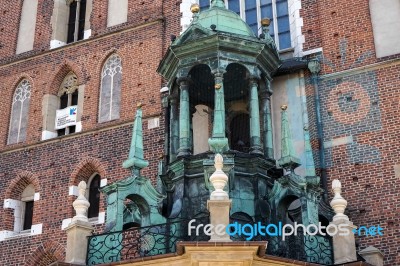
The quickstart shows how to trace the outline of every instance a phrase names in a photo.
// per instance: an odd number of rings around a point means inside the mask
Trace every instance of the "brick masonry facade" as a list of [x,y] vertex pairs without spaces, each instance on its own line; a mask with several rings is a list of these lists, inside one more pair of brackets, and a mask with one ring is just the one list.
[[[33,50],[15,56],[22,1],[2,1],[0,5],[0,90],[2,94],[0,114],[3,125],[0,129],[0,203],[9,198],[18,199],[26,184],[33,183],[36,192],[40,193],[40,199],[35,202],[33,224],[43,224],[43,234],[0,241],[0,265],[47,265],[51,262],[64,260],[66,243],[66,232],[61,230],[62,220],[73,217],[74,213],[72,206],[75,196],[68,196],[68,186],[75,186],[82,180],[87,181],[93,173],[98,172],[109,184],[129,175],[129,171],[121,167],[123,161],[127,158],[136,103],[141,102],[143,106],[145,159],[151,164],[141,172],[156,184],[157,164],[164,148],[164,118],[159,90],[164,84],[162,79],[155,71],[170,42],[170,34],[178,35],[180,31],[180,0],[129,1],[127,22],[107,29],[107,1],[94,1],[91,17],[91,38],[49,51],[52,30],[50,22],[53,9],[53,1],[39,0],[34,46]],[[349,201],[348,216],[357,225],[380,225],[385,228],[383,237],[357,237],[358,250],[372,245],[384,252],[385,265],[400,265],[399,172],[394,171],[399,164],[400,114],[400,55],[377,59],[375,54],[372,28],[367,1],[356,0],[350,1],[339,0],[329,1],[304,0],[300,12],[304,22],[302,29],[305,38],[304,51],[323,47],[323,57],[319,83],[321,102],[321,113],[324,125],[324,141],[351,135],[354,142],[325,149],[329,187],[333,178],[339,178],[344,186],[343,197]],[[74,71],[80,85],[85,85],[84,106],[82,121],[82,132],[48,140],[42,142],[42,99],[45,94],[56,94],[63,78],[70,71]],[[107,57],[114,52],[121,56],[123,71],[120,119],[104,123],[98,123],[99,93],[102,66]],[[32,83],[32,90],[26,142],[7,146],[11,105],[15,88],[22,78],[26,78]],[[317,150],[316,133],[312,85],[310,81],[310,73],[306,73],[306,86],[313,149]],[[0,230],[13,230],[13,210],[0,208]],[[147,119],[160,116],[160,127],[147,129]],[[105,211],[104,199],[102,195],[100,211]],[[96,225],[96,232],[102,232],[104,225]],[[317,152],[314,159],[318,162]]]

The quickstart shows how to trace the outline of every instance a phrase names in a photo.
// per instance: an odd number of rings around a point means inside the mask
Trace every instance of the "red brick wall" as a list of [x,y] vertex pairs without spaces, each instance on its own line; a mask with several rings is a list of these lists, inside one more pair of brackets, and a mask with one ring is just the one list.
[[[400,164],[399,151],[400,113],[400,61],[389,62],[400,57],[400,55],[377,59],[375,55],[373,34],[369,11],[368,1],[318,1],[309,0],[302,2],[304,23],[303,32],[305,39],[304,51],[322,47],[323,51],[322,69],[318,86],[321,99],[321,115],[324,126],[324,142],[339,137],[353,136],[353,143],[325,149],[329,190],[333,179],[338,178],[343,184],[343,196],[348,202],[347,212],[351,220],[358,226],[383,226],[385,235],[381,237],[357,237],[358,251],[369,246],[374,246],[384,252],[385,265],[400,265],[400,258],[398,254],[398,247],[400,240],[400,220],[398,216],[399,208],[398,177],[395,177],[394,164]],[[306,87],[313,147],[316,151],[318,147],[316,139],[316,125],[314,109],[314,90],[308,72],[306,80]],[[368,67],[375,63],[382,63],[381,66],[358,72],[348,71],[358,67]],[[319,162],[317,152],[315,152],[315,161]],[[329,201],[333,194],[329,192]],[[326,76],[328,73],[337,76]]]

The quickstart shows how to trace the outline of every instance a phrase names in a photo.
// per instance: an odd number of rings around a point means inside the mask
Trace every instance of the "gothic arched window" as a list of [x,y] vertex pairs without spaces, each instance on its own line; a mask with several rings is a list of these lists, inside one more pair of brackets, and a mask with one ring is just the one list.
[[122,79],[122,69],[121,58],[117,54],[113,54],[108,58],[103,67],[102,73],[101,86],[100,98],[99,109],[99,122],[104,122],[120,118],[119,117],[120,111],[121,87]]
[[8,144],[12,144],[25,141],[26,137],[26,133],[28,121],[30,100],[31,92],[31,85],[28,80],[24,79],[19,84],[16,89],[14,93],[10,122],[9,132],[8,139]]
[[[77,106],[78,104],[78,80],[76,75],[72,72],[70,72],[64,79],[60,87],[58,94],[58,96],[60,100],[60,104],[59,109],[64,109],[70,106]],[[76,131],[76,127],[77,126],[74,125],[65,127],[62,128],[57,130],[58,134],[58,136],[66,135],[77,132]]]

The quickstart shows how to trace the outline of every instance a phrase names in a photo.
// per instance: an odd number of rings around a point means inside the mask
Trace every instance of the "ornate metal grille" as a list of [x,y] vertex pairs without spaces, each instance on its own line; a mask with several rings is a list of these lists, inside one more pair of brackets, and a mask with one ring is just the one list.
[[[195,236],[188,236],[188,224],[189,220],[180,220],[175,222],[145,227],[133,228],[123,231],[112,232],[98,235],[90,236],[88,242],[87,265],[94,265],[104,263],[108,263],[137,258],[157,255],[170,253],[174,253],[176,248],[177,241],[208,241],[209,237],[205,235]],[[196,218],[194,225],[202,223],[207,225],[209,217]]]
[[[179,241],[208,241],[210,237],[206,235],[194,236],[188,236],[188,226],[189,220],[180,220],[178,221],[145,227],[131,228],[127,230],[107,233],[98,235],[90,236],[88,242],[87,265],[93,265],[156,255],[171,253],[176,252],[176,243]],[[308,235],[304,236],[301,234],[296,236],[290,236],[283,242],[280,237],[257,236],[250,241],[268,241],[268,249],[267,254],[325,265],[333,265],[333,255],[331,241],[331,237],[318,235],[314,236]],[[193,225],[209,223],[209,216],[205,217],[197,218]],[[245,241],[245,236],[231,237],[235,241]]]

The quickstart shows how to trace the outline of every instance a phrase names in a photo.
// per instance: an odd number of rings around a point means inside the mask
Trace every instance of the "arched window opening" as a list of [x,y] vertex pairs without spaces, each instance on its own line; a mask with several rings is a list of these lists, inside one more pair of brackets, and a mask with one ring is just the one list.
[[[77,77],[74,73],[70,72],[64,79],[60,87],[58,95],[60,100],[59,110],[56,112],[60,112],[62,114],[56,116],[57,121],[56,122],[56,127],[58,136],[68,135],[76,132],[76,120],[78,100],[78,82]],[[66,122],[66,119],[62,116],[68,116],[69,120],[75,114],[75,122]]]
[[120,115],[121,88],[122,80],[122,65],[121,58],[116,54],[112,54],[107,60],[104,65],[102,70],[101,89],[100,95],[99,114],[99,123],[104,122],[116,119],[118,119]]
[[20,82],[15,90],[13,98],[11,114],[10,121],[9,133],[8,138],[8,144],[12,144],[21,142],[25,141],[29,114],[29,109],[31,93],[31,85],[28,80],[25,79]]
[[34,200],[34,196],[35,192],[33,184],[29,184],[24,190],[21,195],[21,214],[19,218],[16,212],[16,215],[15,213],[16,219],[21,218],[19,219],[21,220],[16,222],[19,223],[18,227],[20,227],[20,231],[26,231],[24,230],[30,231],[30,230],[32,226],[33,218]]
[[88,210],[88,218],[98,217],[99,213],[100,201],[100,190],[99,192],[101,178],[99,174],[95,174],[92,178],[89,183],[88,190],[88,200],[90,204],[90,206]]
[[302,219],[301,214],[301,203],[299,199],[294,199],[290,204],[287,209],[286,216],[286,222],[292,224],[296,223],[294,222],[301,223]]
[[248,114],[239,114],[233,118],[230,124],[230,135],[231,133],[230,141],[230,145],[231,149],[236,150],[242,152],[248,152],[250,147],[250,119]]
[[126,198],[124,202],[123,223],[123,230],[124,230],[135,227],[140,227],[142,222],[142,214],[140,209],[136,202],[128,198]]

